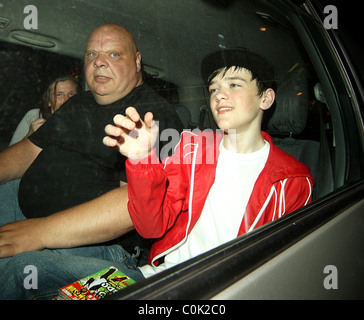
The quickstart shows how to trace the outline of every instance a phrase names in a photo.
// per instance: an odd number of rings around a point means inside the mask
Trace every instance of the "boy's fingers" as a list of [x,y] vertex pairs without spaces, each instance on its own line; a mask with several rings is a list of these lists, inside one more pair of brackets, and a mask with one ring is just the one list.
[[111,138],[107,136],[103,138],[103,141],[104,145],[111,147],[115,147],[117,145],[117,141],[116,140]]
[[133,130],[135,127],[135,123],[130,119],[120,114],[117,114],[114,118],[113,120],[115,124],[119,127],[124,128],[128,130]]
[[136,109],[133,107],[128,107],[125,112],[126,116],[130,118],[133,122],[137,122],[140,121],[140,116]]
[[153,114],[151,112],[147,112],[144,117],[144,121],[145,123],[148,127],[152,127],[153,123],[154,125],[153,118]]
[[115,136],[115,137],[120,135],[122,134],[122,130],[118,127],[114,126],[110,124],[108,124],[105,128],[105,130],[106,134],[107,134],[111,136]]

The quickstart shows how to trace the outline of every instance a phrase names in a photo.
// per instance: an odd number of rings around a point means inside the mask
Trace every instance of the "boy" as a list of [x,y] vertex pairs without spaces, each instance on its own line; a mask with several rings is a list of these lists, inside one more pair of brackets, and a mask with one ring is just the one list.
[[[106,145],[117,148],[122,154],[129,157],[126,163],[129,199],[128,207],[131,218],[137,231],[145,238],[160,238],[151,248],[147,265],[139,268],[145,278],[200,254],[264,224],[274,220],[303,206],[311,201],[313,179],[307,166],[273,145],[270,135],[261,131],[261,124],[264,111],[271,107],[275,97],[273,75],[273,70],[266,60],[256,54],[243,50],[235,49],[216,52],[205,58],[202,64],[202,74],[210,93],[210,107],[215,120],[222,132],[183,132],[173,155],[159,163],[154,150],[157,127],[150,112],[146,114],[143,123],[136,109],[131,107],[126,110],[126,116],[117,115],[114,119],[116,126],[108,125],[105,132],[110,136],[103,139]],[[130,130],[137,135],[129,135]]]

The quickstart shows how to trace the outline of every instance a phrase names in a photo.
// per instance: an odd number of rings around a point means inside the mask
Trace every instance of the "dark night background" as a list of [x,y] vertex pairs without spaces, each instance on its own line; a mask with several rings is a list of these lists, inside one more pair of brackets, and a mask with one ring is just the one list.
[[338,10],[338,25],[339,30],[342,29],[347,33],[362,47],[364,47],[362,43],[364,39],[362,34],[364,29],[363,25],[364,21],[364,16],[362,8],[362,3],[359,1],[347,0],[343,1],[335,0],[318,0],[317,2],[321,3],[323,6],[330,5],[335,5]]

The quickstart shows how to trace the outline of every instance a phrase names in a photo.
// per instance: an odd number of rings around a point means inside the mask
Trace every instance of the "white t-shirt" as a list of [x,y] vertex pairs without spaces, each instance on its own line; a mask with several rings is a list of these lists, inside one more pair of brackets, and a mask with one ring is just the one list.
[[245,210],[255,183],[260,173],[264,167],[269,153],[270,144],[266,141],[265,146],[256,152],[245,154],[232,152],[225,149],[222,143],[220,145],[220,154],[217,161],[215,181],[210,190],[205,202],[201,215],[185,241],[177,248],[166,255],[164,263],[155,268],[149,265],[140,268],[144,276],[148,277],[182,262],[194,257],[231,240],[237,236]]

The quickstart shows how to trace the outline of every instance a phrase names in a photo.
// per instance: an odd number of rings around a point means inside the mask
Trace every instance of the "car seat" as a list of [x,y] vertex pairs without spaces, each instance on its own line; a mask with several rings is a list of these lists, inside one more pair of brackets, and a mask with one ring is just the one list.
[[[313,195],[313,200],[327,193],[332,190],[332,177],[331,162],[328,158],[328,152],[327,143],[322,132],[323,128],[318,124],[322,121],[321,116],[317,123],[320,127],[315,129],[320,133],[317,140],[312,139],[309,133],[304,136],[310,136],[310,139],[303,139],[298,137],[305,129],[307,124],[309,105],[309,90],[307,78],[303,71],[294,71],[278,77],[278,87],[276,93],[276,100],[274,113],[268,121],[267,128],[268,133],[272,136],[273,142],[280,148],[308,166],[315,180],[315,185]],[[329,168],[324,170],[322,168]]]
[[179,105],[174,105],[176,111],[183,125],[184,130],[185,129],[188,129],[192,127],[191,122],[191,114],[189,110],[186,106],[178,104]]

